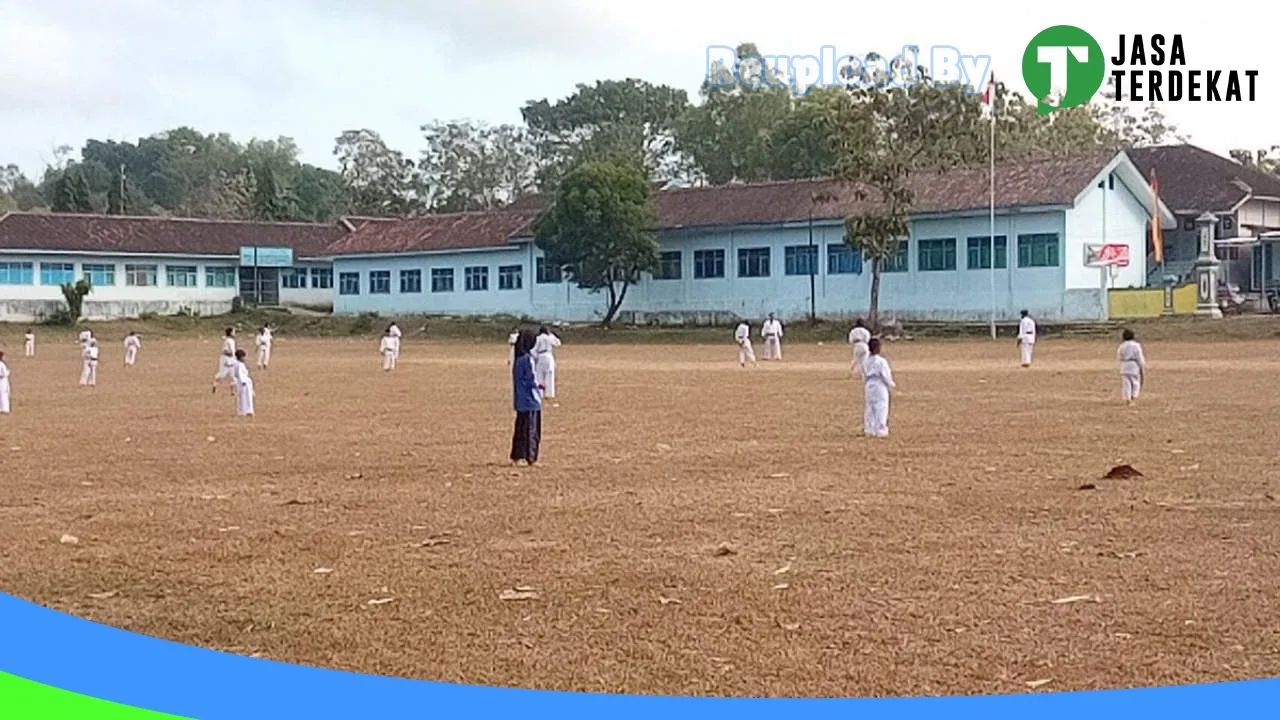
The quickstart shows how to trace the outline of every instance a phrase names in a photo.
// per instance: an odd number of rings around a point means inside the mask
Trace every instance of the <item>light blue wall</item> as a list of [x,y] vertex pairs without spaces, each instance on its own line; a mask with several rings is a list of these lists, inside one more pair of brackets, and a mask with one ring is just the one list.
[[[1065,292],[1065,220],[1061,209],[997,214],[995,234],[1008,236],[1008,267],[992,271],[968,268],[967,238],[989,234],[988,215],[916,218],[909,244],[909,271],[883,274],[880,306],[883,314],[905,318],[945,320],[986,320],[992,312],[992,280],[998,319],[1013,319],[1022,308],[1043,319],[1091,319],[1103,312],[1097,293],[1085,292],[1076,298]],[[527,241],[506,248],[464,252],[335,259],[335,313],[377,312],[381,314],[513,314],[548,320],[589,321],[602,316],[606,296],[579,290],[570,283],[537,284],[534,270],[541,253]],[[807,223],[793,225],[695,229],[663,232],[659,238],[663,250],[681,250],[681,279],[661,280],[647,276],[630,289],[622,311],[650,313],[726,313],[758,319],[772,311],[785,320],[807,317],[810,307],[810,276],[785,274],[785,247],[810,243]],[[827,245],[842,243],[843,223],[815,223],[812,239],[818,250],[813,298],[817,313],[823,317],[850,317],[867,312],[871,278],[869,263],[857,274],[828,274]],[[1017,235],[1055,232],[1059,238],[1058,266],[1043,268],[1018,268]],[[920,271],[918,240],[956,237],[956,270]],[[770,275],[758,278],[738,276],[738,250],[753,247],[770,248]],[[704,248],[725,250],[725,278],[695,280],[693,252]],[[464,268],[468,266],[489,267],[489,290],[465,291]],[[523,267],[520,290],[498,290],[498,266],[511,264]],[[431,268],[454,268],[455,287],[452,293],[432,293]],[[422,293],[400,294],[399,271],[406,268],[422,269]],[[391,271],[391,294],[369,294],[370,270]],[[359,272],[361,293],[354,296],[337,294],[342,273]]]

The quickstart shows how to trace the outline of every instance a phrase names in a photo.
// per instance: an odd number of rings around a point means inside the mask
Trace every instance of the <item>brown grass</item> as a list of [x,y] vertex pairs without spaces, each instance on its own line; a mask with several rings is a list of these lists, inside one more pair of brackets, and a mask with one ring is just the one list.
[[[848,346],[789,345],[785,362],[741,371],[733,346],[566,345],[561,352],[560,406],[546,409],[543,466],[516,470],[506,464],[512,417],[504,345],[407,342],[398,373],[381,373],[374,340],[279,340],[272,369],[257,373],[258,418],[241,422],[228,394],[210,395],[217,340],[148,340],[136,369],[126,372],[111,336],[95,390],[80,390],[74,341],[48,342],[30,362],[9,342],[15,415],[0,418],[0,589],[63,611],[134,631],[227,651],[350,670],[459,682],[634,693],[848,696],[1018,692],[1039,679],[1051,690],[1218,681],[1280,674],[1280,508],[1274,425],[1280,409],[1280,358],[1273,343],[1150,343],[1151,378],[1140,408],[1122,407],[1112,340],[1046,340],[1031,371],[1019,370],[1013,340],[892,343],[885,348],[899,381],[888,442],[861,439],[861,391],[847,376]],[[1145,477],[1113,482],[1100,477],[1116,463],[1132,463]],[[530,586],[537,599],[504,601],[500,592]]]

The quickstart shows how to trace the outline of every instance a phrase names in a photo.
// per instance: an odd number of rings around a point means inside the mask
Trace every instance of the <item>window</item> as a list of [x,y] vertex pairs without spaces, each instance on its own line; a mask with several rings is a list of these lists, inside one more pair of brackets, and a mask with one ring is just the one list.
[[206,287],[211,288],[231,288],[236,287],[237,281],[237,273],[236,268],[232,267],[206,266]]
[[338,275],[339,285],[339,295],[360,295],[360,277],[358,272],[343,272]]
[[897,256],[884,260],[882,266],[882,272],[909,272],[909,240],[901,240],[898,245]]
[[920,240],[918,246],[918,271],[948,271],[957,269],[956,246],[956,240],[953,238]]
[[1018,267],[1057,267],[1059,263],[1059,239],[1057,233],[1047,233],[1045,234],[1027,234],[1018,236]]
[[[992,246],[989,236],[979,236],[967,238],[967,269],[992,269]],[[1008,268],[1007,259],[1007,237],[1003,235],[995,236],[995,269],[1004,269]]]
[[725,262],[725,251],[722,249],[714,250],[695,250],[693,255],[694,267],[694,279],[722,278],[725,276],[724,260]]
[[738,251],[738,277],[768,277],[770,273],[770,248],[743,248]]
[[83,277],[96,287],[115,285],[115,271],[116,269],[114,264],[83,264]]
[[281,287],[287,289],[305,289],[307,286],[307,280],[308,270],[305,268],[288,268],[280,270]]
[[535,264],[536,283],[541,284],[552,284],[562,282],[562,270],[559,266],[549,265],[543,257],[538,257]]
[[27,263],[17,262],[0,262],[0,284],[11,285],[28,285],[33,284],[33,264],[28,262]]
[[50,263],[40,262],[40,281],[42,285],[59,285],[75,282],[75,268],[73,263]]
[[464,268],[465,290],[470,291],[488,291],[488,268],[484,266],[473,266]]
[[310,272],[311,278],[311,287],[314,289],[331,289],[333,286],[333,272],[331,268],[311,268]]
[[681,251],[662,251],[659,256],[658,267],[652,278],[659,280],[679,280],[682,276],[682,255]]
[[389,270],[378,270],[376,271],[369,271],[369,294],[390,294],[391,290],[391,274]]
[[522,288],[522,265],[508,265],[498,267],[499,290],[517,290]]
[[818,273],[817,264],[817,246],[800,245],[798,246],[787,246],[784,250],[784,271],[786,275],[799,276],[814,275]]
[[166,266],[166,284],[175,287],[198,287],[198,274],[196,266]]
[[454,291],[454,270],[451,268],[433,268],[431,274],[431,291],[434,293]]
[[158,285],[158,267],[155,265],[133,264],[125,264],[125,280],[127,286],[140,287],[151,287]]
[[399,271],[400,294],[422,293],[422,273],[420,269],[403,269]]
[[828,244],[827,249],[828,268],[826,272],[830,275],[839,274],[860,274],[862,270],[862,255],[861,251],[843,242],[838,244]]

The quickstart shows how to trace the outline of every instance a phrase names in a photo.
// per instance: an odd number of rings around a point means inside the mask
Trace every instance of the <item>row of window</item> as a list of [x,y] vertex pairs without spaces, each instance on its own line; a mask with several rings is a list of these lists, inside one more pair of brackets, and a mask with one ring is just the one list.
[[[132,287],[151,287],[159,285],[160,266],[152,264],[124,264],[124,285]],[[60,286],[78,280],[74,263],[54,263],[40,262],[39,267],[40,284]],[[35,279],[34,264],[30,262],[0,262],[0,285],[32,285]],[[164,265],[165,284],[172,287],[199,287],[200,272],[198,266]],[[96,287],[117,285],[117,265],[84,263],[79,276],[89,280]],[[237,267],[207,265],[204,269],[205,288],[233,288],[237,286]],[[306,288],[307,268],[295,268],[281,274],[281,282],[285,288]],[[319,289],[333,288],[333,277],[331,268],[310,268],[311,287]]]
[[[499,290],[520,290],[523,286],[523,265],[504,265],[497,268],[497,285]],[[465,291],[489,291],[489,268],[485,266],[471,266],[463,269]],[[455,288],[455,273],[453,268],[432,268],[430,276],[430,290],[434,293],[454,292]],[[421,293],[423,289],[423,277],[421,269],[403,269],[398,272],[399,292],[403,294]],[[390,270],[373,270],[368,272],[367,292],[372,295],[391,293],[392,275]],[[358,295],[362,292],[360,272],[339,272],[338,277],[338,294],[343,295]]]

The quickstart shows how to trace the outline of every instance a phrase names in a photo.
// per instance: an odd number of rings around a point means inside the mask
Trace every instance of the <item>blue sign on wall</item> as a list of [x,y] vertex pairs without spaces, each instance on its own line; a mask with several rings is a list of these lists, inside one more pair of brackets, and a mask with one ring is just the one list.
[[294,263],[292,248],[281,247],[241,246],[240,251],[240,265],[250,267],[292,267]]

